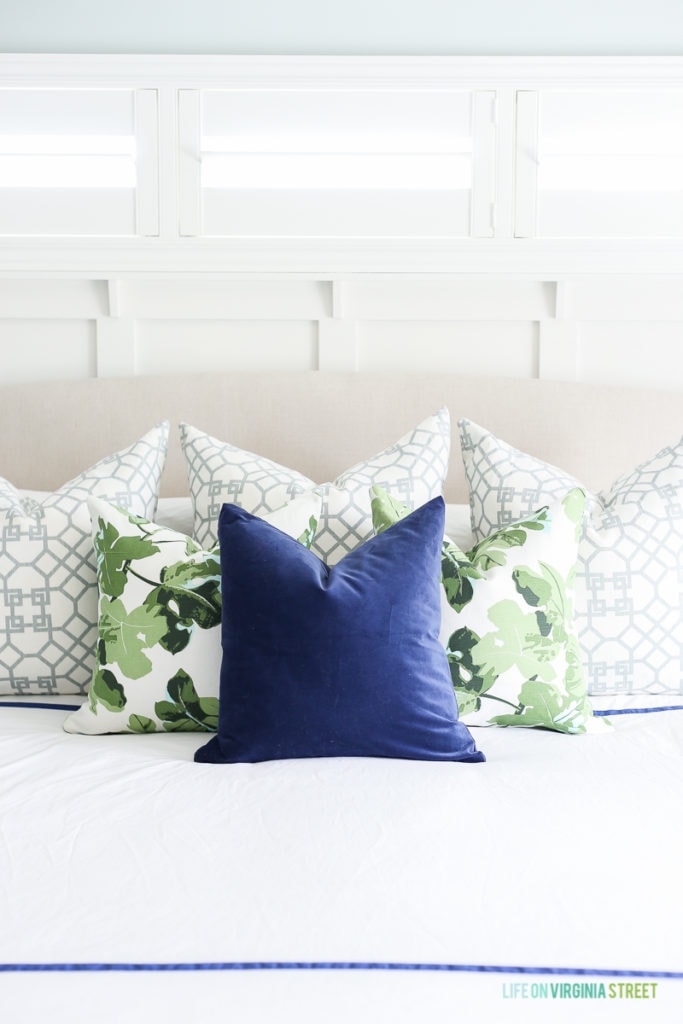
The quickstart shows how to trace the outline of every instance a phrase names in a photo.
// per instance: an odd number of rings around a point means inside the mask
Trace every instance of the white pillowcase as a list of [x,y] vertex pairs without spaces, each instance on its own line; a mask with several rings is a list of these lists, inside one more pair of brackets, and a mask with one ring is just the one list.
[[445,509],[445,525],[444,534],[462,551],[469,551],[474,545],[475,541],[471,526],[470,507],[466,504],[457,504],[447,503]]
[[450,422],[448,410],[444,408],[420,424],[390,447],[370,458],[353,466],[333,481],[319,485],[298,472],[219,440],[187,424],[181,424],[181,442],[187,464],[190,490],[194,507],[194,536],[204,548],[215,542],[218,518],[223,502],[231,502],[258,516],[271,512],[297,495],[315,489],[322,494],[321,519],[311,550],[328,564],[335,564],[346,554],[373,535],[369,488],[376,483],[411,510],[441,494],[448,467],[450,444]]
[[193,511],[191,499],[187,495],[178,497],[160,497],[155,520],[158,525],[166,527],[176,532],[191,536],[193,532]]
[[[667,693],[679,696],[683,691],[683,438],[617,480],[607,491],[587,495],[586,516],[580,544],[576,583],[576,622],[589,693]],[[464,463],[470,489],[472,526],[477,539],[546,504],[578,484],[574,478],[559,469],[518,450],[469,420],[459,422]]]
[[165,459],[168,437],[168,422],[163,422],[126,449],[105,458],[42,499],[24,498],[10,482],[0,478],[0,580],[0,620],[4,624],[0,662],[0,694],[84,693],[91,677],[97,633],[97,588],[95,558],[92,548],[88,496],[97,495],[148,518],[155,514],[159,482]]

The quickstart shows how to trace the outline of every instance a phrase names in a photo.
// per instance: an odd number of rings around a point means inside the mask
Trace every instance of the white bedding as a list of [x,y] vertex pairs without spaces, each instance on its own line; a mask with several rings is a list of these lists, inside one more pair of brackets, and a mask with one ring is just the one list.
[[[474,1014],[482,1021],[610,1020],[677,1021],[683,1013],[683,953],[680,816],[683,782],[683,709],[614,716],[610,734],[575,736],[515,729],[477,729],[476,740],[489,759],[482,765],[361,759],[304,760],[225,766],[194,764],[199,734],[80,736],[62,732],[63,710],[10,706],[0,704],[0,964],[224,965],[213,970],[0,972],[2,1021],[197,1021],[206,1013],[224,1021],[430,1021]],[[531,985],[649,983],[650,999],[555,997]],[[678,978],[519,974],[512,967],[679,973]],[[378,969],[379,965],[498,966],[507,972]],[[288,969],[231,970],[226,963],[288,963]],[[353,964],[353,969],[319,969],[326,962]],[[605,698],[595,708],[617,707],[615,698]],[[633,696],[620,705],[643,707]],[[77,706],[74,698],[50,701]]]

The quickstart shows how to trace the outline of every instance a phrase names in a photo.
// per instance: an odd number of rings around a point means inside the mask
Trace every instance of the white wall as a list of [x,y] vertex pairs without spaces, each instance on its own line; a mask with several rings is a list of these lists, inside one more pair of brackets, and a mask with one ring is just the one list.
[[555,55],[683,55],[683,0],[511,0],[291,0],[128,0],[97,4],[90,0],[0,0],[0,52],[312,54]]
[[363,276],[332,281],[301,276],[291,277],[128,279],[116,281],[31,278],[0,280],[0,383],[27,380],[203,371],[286,370],[463,372],[468,374],[583,381],[593,383],[683,390],[683,277],[673,275],[660,278],[595,277],[568,282],[459,277]]
[[[161,58],[30,58],[23,53],[0,58],[0,80],[8,88],[35,86],[68,88],[72,84],[139,86],[143,94],[157,88],[163,149],[159,234],[129,239],[7,238],[0,240],[0,381],[218,369],[437,370],[683,389],[683,249],[679,239],[591,239],[585,240],[512,237],[513,124],[514,94],[556,79],[566,89],[570,62],[512,60],[501,89],[497,154],[509,153],[498,197],[501,237],[436,240],[431,250],[417,236],[403,238],[378,252],[375,240],[352,250],[311,247],[310,239],[284,239],[179,237],[177,216],[179,145],[177,92],[206,87],[211,75],[263,75],[271,82],[284,74],[341,74],[340,65],[378,88],[386,82],[375,65],[417,65],[430,87],[445,65],[463,63],[452,71],[461,88],[492,89],[505,60],[435,61],[346,61]],[[572,80],[625,84],[683,89],[683,60],[576,61]],[[110,65],[122,63],[118,79]]]

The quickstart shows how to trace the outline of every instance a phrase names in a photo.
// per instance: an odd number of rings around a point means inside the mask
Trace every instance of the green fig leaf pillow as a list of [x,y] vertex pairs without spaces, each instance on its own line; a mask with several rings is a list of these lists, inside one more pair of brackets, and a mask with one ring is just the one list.
[[[587,494],[586,513],[579,545],[576,587],[576,621],[587,688],[591,694],[640,693],[680,695],[683,691],[683,667],[681,641],[683,634],[683,438],[615,481],[607,491]],[[472,527],[476,540],[505,523],[526,515],[530,509],[551,502],[579,483],[563,471],[513,447],[469,420],[459,421],[464,464],[470,492]]]
[[3,624],[3,639],[0,650],[0,694],[16,695],[85,694],[93,672],[93,652],[96,644],[98,591],[88,500],[92,494],[116,503],[136,514],[151,517],[156,513],[159,483],[166,456],[169,424],[164,421],[126,448],[105,457],[53,492],[24,497],[7,479],[0,479],[0,617]]
[[318,485],[306,476],[263,457],[218,440],[187,424],[181,424],[181,442],[186,462],[195,518],[194,537],[204,546],[215,543],[221,506],[224,502],[233,503],[259,517],[288,502],[293,496],[318,488],[322,496],[320,521],[311,551],[331,566],[370,537],[373,533],[369,489],[372,484],[380,485],[412,509],[441,494],[448,467],[450,448],[450,421],[448,410],[443,408],[419,424],[387,449],[351,467],[333,481]]
[[[579,534],[586,499],[581,489],[573,489],[564,499],[490,535],[465,554],[445,536],[442,548],[442,634],[462,721],[469,725],[541,727],[567,733],[604,730],[604,721],[594,718],[586,693],[573,617],[573,590]],[[378,533],[402,517],[406,511],[388,496],[373,488],[373,523]]]
[[[207,551],[187,536],[134,515],[101,500],[90,500],[98,573],[99,595],[99,630],[96,662],[87,701],[63,722],[66,732],[93,734],[120,732],[191,731],[216,731],[218,720],[218,699],[221,662],[221,614],[220,555],[217,543]],[[310,547],[320,509],[320,497],[310,493],[268,516],[271,524]]]

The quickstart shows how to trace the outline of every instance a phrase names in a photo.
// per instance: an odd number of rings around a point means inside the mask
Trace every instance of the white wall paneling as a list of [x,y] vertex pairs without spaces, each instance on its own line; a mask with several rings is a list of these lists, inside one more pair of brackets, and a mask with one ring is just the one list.
[[[683,346],[683,322],[625,322],[602,321],[581,323],[579,329],[579,378],[591,382],[630,386],[658,387],[683,391],[683,368],[681,357]],[[683,400],[681,406],[681,418],[683,424]]]
[[272,370],[307,370],[317,368],[318,327],[313,322],[289,320],[285,321],[246,320],[216,321],[203,319],[181,321],[151,320],[138,322],[136,334],[136,372],[143,374],[156,374],[200,371],[255,371],[266,368]]
[[131,277],[89,281],[43,277],[0,281],[0,380],[176,372],[199,370],[320,369],[340,371],[431,368],[443,371],[649,385],[683,390],[683,279],[676,275],[635,279],[629,275],[555,281],[455,275],[384,275],[324,279],[291,275],[167,278]]
[[[7,54],[0,64],[0,379],[257,368],[359,370],[439,368],[473,373],[639,383],[683,389],[683,58],[414,58],[55,56]],[[56,159],[48,137],[52,126],[85,178],[95,168],[125,169],[126,186],[99,188],[96,174],[81,186],[23,186],[16,158],[26,159],[41,181]]]
[[127,318],[101,318],[96,321],[96,375],[102,377],[128,376],[138,372],[136,322]]
[[349,289],[344,281],[336,279],[330,282],[331,316],[321,318],[318,323],[318,350],[317,369],[338,372],[356,372],[359,368],[358,322],[349,311],[348,300]]
[[579,380],[579,349],[578,324],[574,303],[576,296],[575,282],[564,280],[556,282],[554,289],[554,314],[539,323],[539,353],[538,376],[544,378],[562,380]]
[[377,276],[371,278],[355,279],[346,285],[345,315],[360,320],[464,321],[473,320],[528,321],[544,319],[553,315],[555,303],[555,284],[537,281],[471,277],[442,277],[397,279],[392,277]]
[[89,378],[97,375],[96,325],[94,320],[69,318],[51,319],[35,319],[28,317],[20,319],[0,317],[0,382],[7,383],[30,380],[69,379]]
[[316,320],[332,316],[332,282],[298,278],[294,279],[183,279],[173,278],[158,280],[146,278],[119,280],[119,315],[141,320],[159,320],[210,319],[216,321],[254,320],[259,321]]
[[355,321],[328,318],[319,321],[318,328],[318,338],[317,369],[338,372],[356,372],[359,368],[359,349],[358,326]]
[[538,376],[542,378],[561,380],[579,380],[579,344],[577,324],[571,321],[551,320],[543,320],[539,327]]
[[120,280],[111,278],[107,281],[102,283],[106,284],[108,303],[108,316],[116,318],[121,316],[121,300],[122,284]]
[[116,315],[111,312],[110,295],[115,282],[95,280],[61,279],[57,281],[41,279],[4,279],[0,278],[0,324],[10,320],[44,320],[83,322],[109,315]]
[[616,322],[642,321],[683,321],[683,276],[676,275],[648,276],[632,277],[585,278],[563,285],[565,293],[565,305],[563,311],[557,315],[568,316],[580,321],[605,320]]
[[490,373],[495,365],[497,373],[511,377],[538,378],[538,324],[531,322],[472,321],[459,323],[378,321],[365,321],[359,328],[359,369],[365,371],[389,370],[415,372],[427,365],[436,372],[484,375]]

